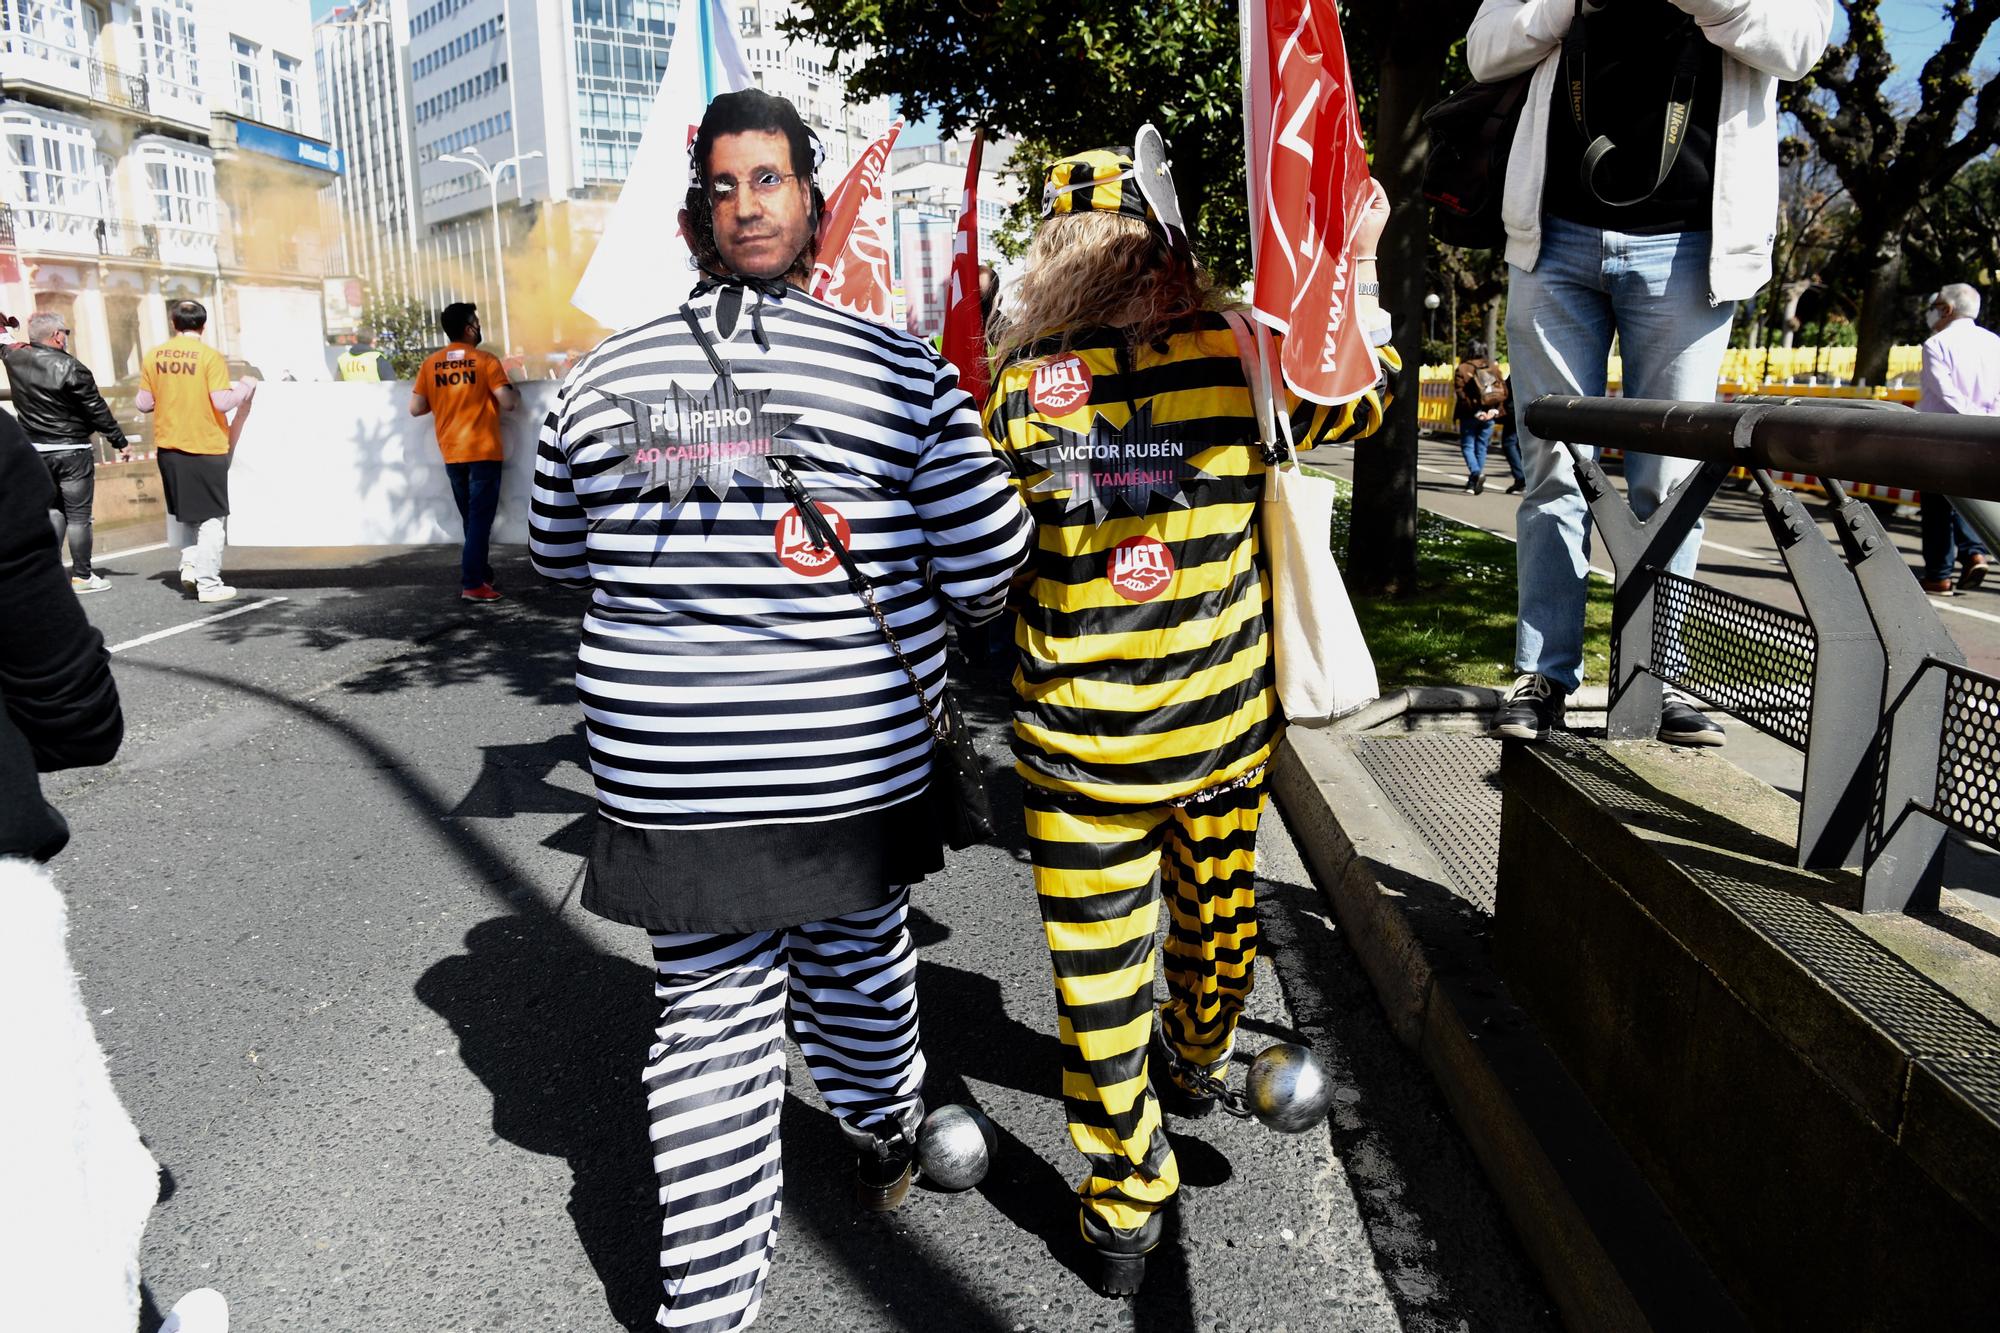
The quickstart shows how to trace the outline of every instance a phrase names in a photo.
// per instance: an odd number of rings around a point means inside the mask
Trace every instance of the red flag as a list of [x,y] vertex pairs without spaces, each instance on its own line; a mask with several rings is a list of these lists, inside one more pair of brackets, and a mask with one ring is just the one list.
[[887,179],[891,148],[904,122],[896,120],[886,133],[868,146],[828,200],[819,230],[812,293],[832,304],[883,324],[891,321],[891,281],[888,216]]
[[942,348],[945,357],[958,371],[960,384],[971,395],[978,410],[984,411],[989,390],[983,320],[979,290],[979,268],[977,190],[984,135],[974,132],[954,245],[952,271],[943,327]]
[[1242,7],[1245,118],[1254,260],[1253,314],[1286,335],[1280,360],[1286,384],[1301,398],[1338,404],[1361,396],[1378,378],[1375,351],[1353,315],[1356,278],[1351,248],[1354,229],[1369,194],[1369,172],[1343,38],[1333,0],[1244,0]]

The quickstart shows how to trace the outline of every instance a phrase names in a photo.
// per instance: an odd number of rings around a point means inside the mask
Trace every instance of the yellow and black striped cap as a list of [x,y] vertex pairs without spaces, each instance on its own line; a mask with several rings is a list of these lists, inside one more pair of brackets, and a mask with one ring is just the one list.
[[1134,176],[1134,159],[1122,150],[1091,149],[1060,159],[1051,166],[1044,185],[1041,218],[1095,211],[1120,214],[1144,220],[1157,220],[1137,186]]

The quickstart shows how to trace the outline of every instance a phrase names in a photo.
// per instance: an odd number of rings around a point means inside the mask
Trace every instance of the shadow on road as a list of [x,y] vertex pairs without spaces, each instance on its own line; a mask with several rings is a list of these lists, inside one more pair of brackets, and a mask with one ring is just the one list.
[[458,1040],[461,1059],[493,1095],[493,1133],[520,1148],[565,1159],[573,1174],[569,1213],[615,1317],[627,1328],[651,1327],[659,1298],[657,1209],[640,1072],[653,1033],[652,982],[648,968],[583,946],[568,929],[545,917],[507,916],[482,922],[466,934],[466,953],[434,963],[414,987],[419,999],[447,1020]]

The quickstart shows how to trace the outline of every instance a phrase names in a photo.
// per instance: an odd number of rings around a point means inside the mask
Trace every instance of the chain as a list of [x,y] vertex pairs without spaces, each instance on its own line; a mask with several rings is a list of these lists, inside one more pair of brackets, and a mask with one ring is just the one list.
[[947,716],[941,720],[940,714],[934,714],[916,671],[904,653],[874,599],[871,588],[864,583],[856,583],[855,589],[860,599],[877,624],[880,631],[909,681],[924,712],[928,728],[938,744],[947,745],[951,742]]
[[1238,1119],[1250,1119],[1253,1113],[1244,1094],[1231,1091],[1223,1080],[1189,1064],[1176,1052],[1168,1050],[1169,1076],[1200,1094],[1215,1097],[1224,1112]]

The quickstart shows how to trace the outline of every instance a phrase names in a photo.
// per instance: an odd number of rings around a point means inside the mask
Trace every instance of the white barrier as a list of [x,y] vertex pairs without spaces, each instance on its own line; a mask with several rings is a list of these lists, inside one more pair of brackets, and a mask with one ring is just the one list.
[[[408,416],[409,382],[323,384],[268,382],[261,385],[242,423],[231,468],[229,538],[231,545],[288,547],[459,543],[463,534],[430,418]],[[518,383],[523,402],[516,411],[500,415],[506,451],[499,511],[493,534],[495,542],[525,544],[536,436],[560,386],[552,380]]]

